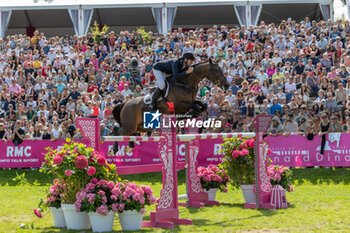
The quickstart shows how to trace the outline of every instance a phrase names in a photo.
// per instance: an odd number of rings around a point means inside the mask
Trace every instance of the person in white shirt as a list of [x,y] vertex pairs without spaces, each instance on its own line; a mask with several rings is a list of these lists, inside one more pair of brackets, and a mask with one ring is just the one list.
[[234,104],[234,102],[236,98],[233,94],[232,89],[228,89],[227,94],[228,95],[224,98],[229,101],[230,105],[233,106]]
[[123,89],[122,94],[125,100],[126,96],[127,96],[131,94],[132,96],[133,93],[129,88],[128,84],[125,84],[124,87],[124,91]]
[[54,60],[57,56],[55,52],[54,53],[54,48],[50,48],[50,50],[47,55],[47,57],[52,63]]
[[277,51],[275,51],[274,56],[271,60],[275,65],[276,63],[276,67],[279,63],[282,63],[282,60],[280,56],[279,57],[279,52]]
[[268,75],[264,72],[264,68],[260,68],[260,72],[257,76],[257,80],[258,79],[260,84],[262,85],[263,83],[263,81],[268,79]]
[[289,77],[290,75],[291,74],[287,73],[286,74],[289,78],[285,78],[290,80],[285,85],[286,101],[287,105],[288,103],[292,98],[294,95],[295,90],[296,92],[296,84],[294,83],[294,79],[293,77]]

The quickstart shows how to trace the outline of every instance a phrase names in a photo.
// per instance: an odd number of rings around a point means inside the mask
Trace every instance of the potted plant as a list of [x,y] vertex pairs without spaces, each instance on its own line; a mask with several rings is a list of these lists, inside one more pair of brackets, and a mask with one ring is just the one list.
[[145,209],[144,209],[146,205],[153,205],[157,200],[153,194],[153,190],[148,186],[142,185],[138,186],[137,184],[133,183],[119,183],[115,186],[121,191],[121,195],[119,197],[118,213],[121,225],[123,230],[135,231],[141,229],[143,214],[145,213]]
[[255,163],[255,154],[254,150],[255,142],[255,138],[245,139],[247,138],[230,138],[224,140],[226,141],[222,144],[223,148],[222,150],[224,157],[220,166],[225,169],[226,172],[230,179],[232,185],[237,188],[240,187],[243,193],[244,198],[246,203],[255,203],[254,185],[255,181],[255,171],[254,167]]
[[270,183],[274,186],[280,185],[282,188],[289,192],[291,192],[293,191],[292,180],[292,171],[290,168],[282,166],[274,165],[270,165],[267,169],[267,174],[269,175],[270,179]]
[[115,181],[118,177],[116,171],[115,165],[106,163],[105,158],[91,148],[86,147],[83,143],[76,143],[67,139],[68,143],[58,150],[47,149],[48,151],[45,155],[45,161],[42,166],[41,171],[54,176],[54,177],[65,181],[63,187],[62,202],[61,206],[64,213],[66,223],[68,229],[90,229],[90,223],[89,218],[86,212],[77,212],[74,204],[77,199],[77,193],[83,189],[89,182],[92,178],[103,179],[110,181]]
[[292,169],[291,171],[288,167],[280,166],[270,165],[267,170],[267,173],[270,178],[270,182],[273,186],[272,190],[271,201],[270,201],[277,209],[280,208],[286,208],[290,206],[290,204],[287,200],[286,195],[286,191],[291,192],[293,191],[293,186],[291,185],[292,175]]
[[99,180],[93,177],[84,189],[77,193],[77,200],[74,204],[77,212],[84,212],[88,213],[89,217],[92,227],[93,232],[101,232],[112,231],[115,214],[117,210],[118,206],[118,198],[121,193],[120,189],[116,187],[113,182],[109,182],[105,180]]
[[53,217],[55,227],[59,228],[63,228],[67,226],[66,225],[63,212],[61,206],[62,197],[63,193],[63,186],[65,182],[64,181],[60,181],[57,179],[55,179],[52,186],[50,186],[48,193],[45,200],[41,200],[39,204],[39,209],[35,209],[34,212],[40,219],[42,216],[41,212],[45,211],[44,210],[44,209],[49,208]]
[[201,185],[204,190],[204,191],[208,193],[208,200],[211,201],[215,201],[216,194],[218,190],[222,191],[222,192],[226,193],[228,188],[227,187],[229,179],[224,170],[219,168],[219,167],[214,165],[210,165],[207,167],[198,167],[197,172],[197,174],[200,180]]

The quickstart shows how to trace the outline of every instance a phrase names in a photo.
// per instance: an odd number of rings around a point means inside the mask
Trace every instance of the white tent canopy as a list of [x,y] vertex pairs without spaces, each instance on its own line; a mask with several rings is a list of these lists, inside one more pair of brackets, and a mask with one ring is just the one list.
[[36,28],[48,33],[65,34],[70,34],[74,33],[80,36],[86,34],[92,20],[96,21],[100,24],[105,24],[113,28],[133,27],[142,25],[153,29],[157,28],[159,33],[165,34],[175,26],[192,28],[198,26],[207,26],[215,24],[237,25],[238,24],[248,26],[257,24],[260,19],[266,22],[278,22],[288,17],[299,20],[308,16],[312,19],[333,19],[333,0],[327,0],[253,0],[249,1],[245,0],[188,0],[110,0],[14,0],[10,1],[3,1],[0,5],[0,37],[4,37],[6,29],[8,34],[23,32],[28,28]]

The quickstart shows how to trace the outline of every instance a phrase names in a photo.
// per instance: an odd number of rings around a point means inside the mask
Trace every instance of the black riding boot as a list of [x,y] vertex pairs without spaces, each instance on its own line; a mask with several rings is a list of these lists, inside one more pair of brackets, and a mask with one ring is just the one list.
[[150,107],[152,110],[156,110],[156,102],[159,97],[160,97],[162,90],[157,87],[157,88],[152,95],[152,101],[150,105]]

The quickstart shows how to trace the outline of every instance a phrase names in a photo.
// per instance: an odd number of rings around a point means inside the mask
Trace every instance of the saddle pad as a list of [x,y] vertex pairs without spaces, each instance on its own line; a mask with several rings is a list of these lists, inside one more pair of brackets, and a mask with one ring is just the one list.
[[[152,94],[147,94],[144,98],[143,100],[144,104],[148,105],[151,104],[152,98]],[[164,97],[164,98],[162,96],[158,98],[157,102],[158,101],[163,100],[163,99],[167,97],[169,92],[170,87],[170,83],[169,85],[168,81],[166,81],[166,91]]]

